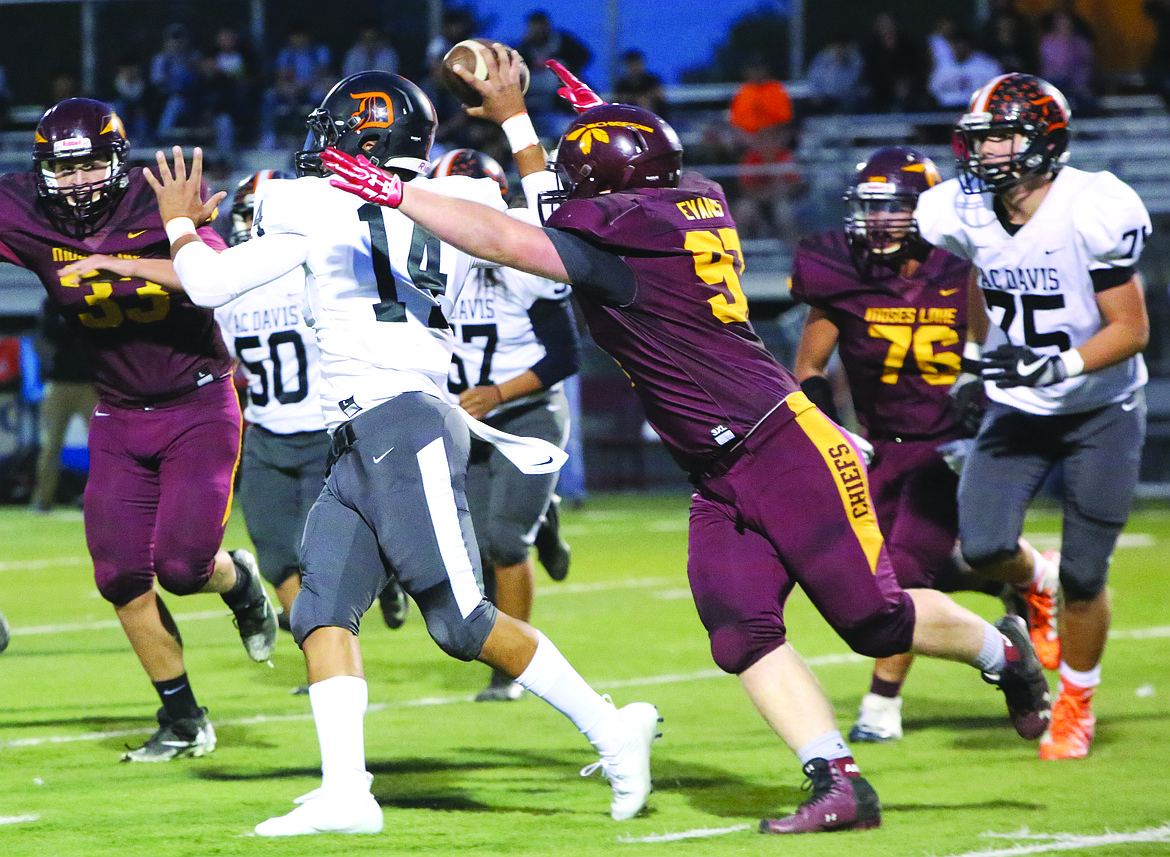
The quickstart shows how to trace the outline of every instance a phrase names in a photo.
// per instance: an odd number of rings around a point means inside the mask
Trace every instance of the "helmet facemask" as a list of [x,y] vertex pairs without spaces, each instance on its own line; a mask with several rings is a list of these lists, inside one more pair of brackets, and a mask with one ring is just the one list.
[[917,195],[901,192],[893,183],[869,182],[850,188],[845,197],[848,211],[845,221],[845,230],[852,254],[857,262],[867,267],[876,265],[894,270],[905,260],[919,254],[923,244],[914,216]]

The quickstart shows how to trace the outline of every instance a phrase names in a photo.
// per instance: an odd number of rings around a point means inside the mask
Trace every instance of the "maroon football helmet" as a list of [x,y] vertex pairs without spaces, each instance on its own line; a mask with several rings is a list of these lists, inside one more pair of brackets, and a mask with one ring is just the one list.
[[606,193],[641,188],[677,187],[681,176],[683,147],[677,134],[671,126],[651,111],[628,104],[605,104],[590,109],[576,118],[561,139],[554,166],[562,186],[562,190],[542,194],[542,211],[546,205],[555,205],[567,199],[591,198]]
[[[953,142],[961,184],[966,193],[975,194],[990,190],[999,194],[1033,175],[1054,175],[1067,160],[1071,111],[1062,93],[1047,81],[1027,74],[1011,73],[994,78],[973,95],[967,112],[959,120],[953,133]],[[1017,134],[1024,136],[1024,145],[1008,158],[987,162],[979,152],[980,144],[989,137],[1010,137]]]
[[490,177],[499,184],[502,196],[507,197],[509,186],[508,178],[498,161],[487,154],[468,148],[450,150],[434,162],[428,174],[432,177],[439,177],[455,175],[461,175],[477,178]]
[[[81,234],[92,233],[120,200],[128,184],[127,160],[129,146],[122,122],[112,107],[102,102],[85,98],[72,98],[60,102],[44,113],[36,128],[33,157],[38,193],[53,218],[66,228]],[[103,179],[69,187],[61,186],[56,178],[57,166],[61,162],[109,161]]]
[[848,208],[845,220],[845,229],[853,255],[858,262],[868,267],[876,264],[893,269],[912,256],[920,256],[927,247],[917,228],[914,212],[919,194],[942,181],[941,175],[932,160],[913,149],[902,146],[889,146],[878,150],[865,162],[859,165],[852,182],[844,197]]
[[295,176],[276,170],[262,170],[245,178],[237,184],[230,211],[232,223],[232,230],[228,243],[233,246],[245,242],[250,236],[250,223],[248,219],[253,213],[256,193],[261,184],[271,179],[291,179]]

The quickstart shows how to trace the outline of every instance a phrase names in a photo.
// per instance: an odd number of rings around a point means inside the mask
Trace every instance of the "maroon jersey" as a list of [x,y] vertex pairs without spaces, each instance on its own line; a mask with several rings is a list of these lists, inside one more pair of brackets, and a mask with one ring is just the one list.
[[[574,291],[594,341],[618,362],[632,381],[649,421],[680,466],[688,472],[700,472],[729,444],[744,436],[799,385],[765,348],[748,321],[747,303],[738,281],[744,265],[738,235],[720,186],[697,175],[685,174],[679,188],[646,189],[566,202],[549,217],[546,225],[578,234],[593,244],[621,257],[633,272],[637,290],[630,306],[605,306],[583,288]],[[786,408],[785,421],[793,418]]]
[[[0,259],[28,269],[38,275],[50,298],[68,322],[76,328],[93,364],[95,385],[103,401],[119,407],[148,407],[176,398],[230,372],[230,360],[210,310],[193,305],[183,292],[170,292],[141,278],[122,278],[102,273],[64,283],[57,272],[71,262],[95,254],[137,258],[170,258],[170,249],[154,194],[138,167],[129,172],[129,185],[121,202],[102,228],[88,237],[76,238],[56,229],[38,200],[34,176],[30,171],[0,176]],[[199,231],[204,241],[219,250],[226,246],[212,228],[205,227]]]
[[970,263],[935,248],[912,278],[889,274],[862,275],[854,265],[844,232],[834,231],[802,238],[794,258],[791,282],[792,297],[824,311],[839,330],[838,351],[849,383],[857,418],[869,436],[939,437],[962,434],[948,407],[948,390],[957,377],[967,327],[966,292]]

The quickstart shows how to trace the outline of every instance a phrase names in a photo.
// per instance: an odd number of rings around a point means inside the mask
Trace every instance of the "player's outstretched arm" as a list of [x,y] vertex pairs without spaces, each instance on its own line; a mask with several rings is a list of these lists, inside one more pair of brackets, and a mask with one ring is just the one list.
[[442,240],[474,256],[560,282],[570,282],[561,258],[543,229],[476,202],[440,195],[401,181],[397,176],[373,166],[366,160],[329,148],[322,153],[322,163],[337,176],[329,180],[332,185],[374,203],[395,208]]
[[156,152],[156,160],[159,174],[157,178],[149,169],[144,170],[144,177],[155,193],[164,225],[172,242],[172,259],[179,249],[194,240],[200,240],[194,230],[211,220],[218,205],[228,195],[223,191],[217,192],[206,201],[202,201],[202,171],[203,157],[202,148],[194,148],[190,175],[188,175],[181,147],[176,145],[172,149],[174,167],[172,171],[163,151]]
[[567,100],[578,114],[583,113],[590,109],[607,103],[602,99],[586,84],[578,78],[562,64],[553,58],[544,63],[561,81],[563,85],[557,91],[558,95]]

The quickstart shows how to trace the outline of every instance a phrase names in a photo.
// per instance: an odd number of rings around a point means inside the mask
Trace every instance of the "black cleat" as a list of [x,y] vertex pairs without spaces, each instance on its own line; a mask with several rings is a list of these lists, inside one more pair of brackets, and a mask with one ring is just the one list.
[[1018,734],[1025,739],[1033,740],[1042,737],[1051,720],[1051,694],[1043,669],[1034,651],[1027,626],[1019,616],[1005,615],[995,622],[995,626],[1007,640],[1005,647],[1006,664],[999,673],[982,672],[983,679],[1003,691],[1011,720]]
[[560,497],[554,494],[538,529],[534,541],[538,560],[554,581],[563,581],[569,573],[570,561],[570,546],[560,537],[559,518]]
[[391,629],[399,629],[404,625],[409,613],[409,599],[396,578],[391,576],[387,581],[379,597],[379,604],[385,625]]
[[129,749],[122,756],[122,762],[163,762],[184,757],[198,757],[210,753],[215,749],[217,740],[213,726],[207,718],[207,708],[199,708],[199,717],[170,720],[162,708],[158,713],[160,727],[141,747]]
[[234,620],[247,653],[253,661],[262,663],[269,660],[275,648],[278,626],[277,615],[265,588],[254,556],[246,549],[238,549],[229,552],[238,574],[250,578],[251,583],[248,600],[244,606],[233,610]]

